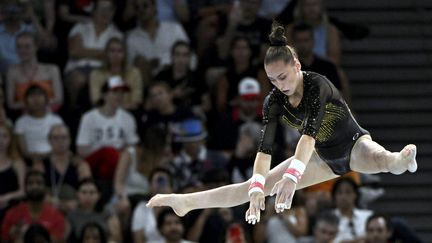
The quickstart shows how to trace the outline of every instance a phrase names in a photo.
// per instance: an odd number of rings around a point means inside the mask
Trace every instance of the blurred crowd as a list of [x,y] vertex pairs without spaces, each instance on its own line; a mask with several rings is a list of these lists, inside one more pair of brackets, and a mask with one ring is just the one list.
[[[385,193],[379,186],[379,177],[350,173],[339,180],[330,181],[296,192],[294,208],[283,214],[275,214],[270,199],[261,223],[252,227],[243,221],[248,204],[233,208],[196,210],[181,218],[167,208],[146,208],[147,199],[158,193],[189,193],[247,180],[252,174],[253,164],[260,138],[263,99],[272,87],[265,74],[262,62],[267,46],[273,18],[285,25],[287,38],[298,54],[303,70],[318,72],[328,77],[350,103],[349,80],[340,65],[342,56],[341,39],[361,39],[367,36],[368,28],[329,16],[322,0],[73,0],[1,0],[0,7],[0,201],[1,242],[216,242],[359,242],[417,242],[417,237],[403,220],[367,210],[369,203]],[[273,166],[292,155],[300,134],[281,122],[273,151]]]

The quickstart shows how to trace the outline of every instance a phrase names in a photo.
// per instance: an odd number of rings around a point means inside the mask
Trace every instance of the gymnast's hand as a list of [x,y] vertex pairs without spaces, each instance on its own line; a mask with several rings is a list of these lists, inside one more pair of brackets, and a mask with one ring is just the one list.
[[250,199],[250,204],[249,208],[246,212],[245,216],[245,220],[250,224],[254,224],[259,222],[260,220],[260,212],[261,210],[265,210],[265,197],[263,193],[261,192],[255,192],[251,194]]
[[276,212],[279,213],[284,211],[284,209],[290,209],[291,207],[292,201],[296,187],[296,184],[292,179],[288,178],[283,178],[275,184],[271,192],[270,196],[272,196],[276,193],[275,208]]

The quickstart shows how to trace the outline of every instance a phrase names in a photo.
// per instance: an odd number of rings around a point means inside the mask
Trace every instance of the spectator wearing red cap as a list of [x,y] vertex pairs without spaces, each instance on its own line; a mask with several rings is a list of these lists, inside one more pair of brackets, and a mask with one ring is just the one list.
[[118,76],[113,76],[107,80],[102,89],[103,104],[85,113],[81,119],[77,139],[76,141],[78,154],[88,161],[95,177],[95,178],[105,180],[112,180],[119,156],[119,150],[121,150],[126,146],[135,144],[139,141],[136,131],[136,123],[132,115],[127,111],[120,107],[123,100],[123,92],[130,88],[124,84],[122,79]]

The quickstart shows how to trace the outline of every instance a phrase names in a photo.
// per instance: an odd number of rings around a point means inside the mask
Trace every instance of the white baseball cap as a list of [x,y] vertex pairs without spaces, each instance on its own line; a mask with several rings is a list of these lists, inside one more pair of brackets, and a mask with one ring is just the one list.
[[249,77],[245,77],[239,82],[238,89],[239,96],[244,99],[254,99],[260,96],[261,94],[261,90],[260,85],[256,79]]

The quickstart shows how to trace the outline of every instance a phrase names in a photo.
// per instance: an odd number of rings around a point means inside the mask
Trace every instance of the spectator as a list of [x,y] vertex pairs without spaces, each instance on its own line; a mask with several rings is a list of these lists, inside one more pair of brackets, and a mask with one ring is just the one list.
[[[0,87],[0,124],[5,125],[7,125],[12,126],[12,122],[8,117],[7,112],[6,114],[5,101],[5,97],[4,93],[3,88]],[[1,80],[1,75],[0,77],[0,82]]]
[[386,217],[382,215],[374,214],[369,217],[366,222],[366,242],[364,243],[388,243],[392,234],[392,228],[391,223]]
[[47,229],[54,242],[62,242],[66,236],[67,223],[61,213],[47,202],[44,201],[46,191],[46,187],[44,175],[40,172],[36,171],[30,171],[26,174],[25,181],[25,191],[27,200],[8,210],[2,224],[1,235],[4,242],[13,242],[21,238],[26,228],[27,228],[32,224],[36,223],[41,225]]
[[141,71],[144,78],[148,78],[160,71],[163,66],[170,63],[170,51],[175,42],[181,40],[188,41],[188,38],[182,26],[174,22],[159,21],[157,18],[157,8],[155,0],[137,0],[136,4],[138,21],[138,26],[130,32],[127,38],[128,53],[129,63],[135,64]]
[[127,63],[125,43],[120,39],[116,37],[112,37],[108,42],[105,48],[104,59],[104,65],[99,69],[93,70],[90,75],[90,96],[92,104],[96,105],[101,98],[101,88],[106,81],[112,76],[120,76],[130,88],[130,94],[124,96],[123,99],[122,107],[129,110],[136,110],[143,100],[143,94],[144,84],[140,72],[137,68],[129,66]]
[[26,231],[23,238],[24,238],[23,243],[51,243],[52,241],[49,233],[46,228],[39,224],[33,224],[29,226],[29,227]]
[[172,91],[169,85],[165,82],[155,82],[150,84],[148,88],[148,98],[144,106],[136,114],[138,125],[139,134],[145,134],[146,130],[154,126],[157,126],[164,129],[170,135],[170,127],[173,123],[195,116],[189,107],[184,107],[175,105],[173,101],[173,96]]
[[58,206],[61,191],[66,190],[65,187],[71,187],[76,190],[78,188],[78,184],[81,179],[91,177],[91,173],[90,168],[86,162],[73,154],[70,148],[71,142],[70,132],[67,126],[63,124],[59,124],[51,127],[48,137],[52,150],[48,157],[34,165],[35,169],[39,170],[45,174],[47,179],[48,185],[51,189],[50,195],[53,203]]
[[240,125],[235,150],[230,159],[228,166],[228,170],[230,173],[232,182],[235,183],[243,182],[247,180],[252,176],[253,172],[253,164],[255,153],[258,148],[260,137],[261,124],[257,122],[252,121],[250,122],[246,122]]
[[[302,191],[297,191],[296,196],[294,199],[293,204],[291,208],[288,213],[282,214],[274,214],[268,218],[266,225],[265,223],[266,228],[265,232],[266,237],[268,243],[274,243],[293,242],[297,241],[297,238],[307,235],[308,219],[306,209],[303,202],[304,198]],[[261,227],[265,225],[260,225]]]
[[229,56],[229,52],[231,51],[230,46],[234,38],[239,37],[246,38],[250,44],[251,52],[251,59],[255,65],[262,61],[267,47],[269,30],[272,22],[262,18],[257,15],[261,5],[261,0],[238,0],[238,4],[234,3],[229,14],[227,26],[220,43],[220,57],[225,58]]
[[119,216],[122,222],[126,222],[129,223],[130,213],[140,201],[146,198],[150,194],[149,187],[148,176],[153,169],[166,163],[167,157],[166,150],[168,143],[167,135],[163,129],[156,127],[147,130],[143,137],[143,140],[141,144],[137,146],[130,146],[122,152],[115,174],[114,181],[114,188],[115,194],[111,201],[111,205]]
[[180,148],[178,153],[169,165],[170,170],[176,180],[176,184],[177,188],[182,188],[187,185],[199,182],[205,173],[210,170],[216,168],[225,168],[226,160],[224,157],[214,152],[208,150],[205,144],[205,140],[207,136],[207,132],[203,126],[202,122],[198,119],[194,119],[190,119],[184,120],[173,125],[173,142],[178,143]]
[[37,84],[33,84],[27,88],[24,97],[25,106],[26,106],[28,112],[20,116],[16,122],[15,132],[18,136],[19,147],[22,154],[29,164],[42,159],[46,158],[51,151],[51,147],[48,140],[48,134],[52,126],[59,124],[63,124],[62,120],[59,116],[48,111],[47,107],[49,101],[48,96],[45,90]]
[[57,41],[55,37],[53,32],[56,19],[55,16],[55,2],[52,0],[43,0],[39,2],[29,1],[20,1],[23,5],[24,10],[24,22],[32,22],[38,33],[38,46],[43,50],[45,55],[52,54],[55,50],[57,46]]
[[103,104],[85,113],[81,119],[79,130],[76,142],[78,154],[89,162],[92,172],[96,179],[108,180],[112,180],[117,164],[120,155],[120,151],[127,146],[136,144],[139,140],[136,131],[136,123],[132,115],[121,107],[121,103],[123,99],[123,92],[129,89],[119,77],[112,77],[107,80],[102,89]]
[[[157,217],[160,212],[161,208],[148,208],[146,205],[147,201],[143,201],[138,204],[134,211],[132,221],[132,228],[133,238],[135,243],[141,243],[153,241],[159,241],[163,240],[163,237],[158,229],[157,224]],[[149,178],[150,186],[150,191],[151,195],[155,195],[159,193],[173,193],[173,179],[169,170],[161,168],[155,168],[150,174]]]
[[29,86],[36,84],[41,86],[45,91],[47,93],[52,110],[57,111],[63,102],[63,87],[59,69],[56,65],[50,64],[44,64],[39,62],[36,55],[37,49],[36,37],[31,32],[22,32],[16,36],[16,48],[20,61],[17,65],[11,66],[8,71],[7,78],[7,100],[9,109],[19,110],[21,111],[24,107],[24,95]]
[[235,104],[231,106],[224,112],[217,112],[209,114],[208,124],[210,135],[210,147],[214,149],[227,151],[231,153],[235,148],[238,141],[237,141],[239,134],[239,127],[246,122],[256,122],[261,123],[262,115],[262,106],[260,101],[262,98],[262,93],[260,84],[255,78],[249,77],[244,77],[238,83],[235,99]]
[[235,104],[235,99],[238,94],[238,85],[242,78],[251,77],[257,80],[261,86],[262,93],[265,94],[270,90],[270,85],[266,77],[263,69],[257,66],[252,63],[252,51],[250,43],[246,37],[236,37],[231,44],[231,56],[227,63],[227,72],[217,81],[215,93],[216,97],[216,108],[219,112],[227,110],[229,106]]
[[3,218],[4,214],[8,208],[14,204],[14,201],[20,200],[24,195],[24,180],[26,168],[24,163],[20,157],[14,142],[13,135],[12,131],[10,127],[4,124],[0,124],[0,185],[2,185],[0,188],[0,223]]
[[[70,108],[79,103],[81,107],[84,101],[88,100],[88,93],[84,92],[84,88],[88,85],[88,77],[92,69],[97,68],[102,66],[102,62],[104,55],[104,49],[109,40],[113,37],[122,38],[122,34],[112,23],[112,19],[115,11],[115,7],[112,0],[97,0],[94,4],[91,21],[83,23],[77,23],[71,30],[69,34],[68,45],[69,59],[65,68],[65,84]],[[79,96],[83,94],[83,99]],[[76,101],[80,97],[80,102]]]
[[372,213],[372,210],[362,209],[358,209],[356,205],[358,205],[358,201],[360,197],[358,186],[355,181],[348,177],[343,177],[336,181],[333,186],[332,190],[332,194],[333,200],[336,206],[335,213],[340,220],[338,234],[334,242],[346,242],[353,241],[362,239],[366,234],[365,228],[367,219]]
[[210,100],[208,89],[205,80],[199,80],[195,72],[190,69],[192,53],[191,46],[186,41],[177,41],[173,46],[171,52],[171,64],[163,69],[155,78],[155,80],[159,80],[167,82],[170,86],[173,92],[174,102],[176,105],[189,106],[199,110],[198,114],[202,114],[210,109]]
[[10,65],[19,63],[19,59],[16,50],[16,38],[19,33],[24,32],[36,32],[34,26],[30,23],[26,23],[23,18],[24,12],[23,6],[16,1],[3,1],[0,5],[3,16],[3,20],[0,24],[0,75],[4,75],[8,69]]
[[339,220],[333,213],[326,211],[322,211],[318,216],[316,220],[315,224],[313,228],[313,236],[309,237],[303,237],[298,240],[298,243],[332,243],[336,237],[338,230],[339,224]]
[[78,202],[78,207],[67,215],[67,217],[71,225],[71,232],[70,239],[72,243],[78,239],[85,225],[91,222],[95,222],[102,227],[107,234],[109,239],[120,243],[122,239],[121,227],[120,222],[117,216],[106,211],[100,210],[96,207],[101,195],[99,187],[93,179],[88,178],[80,181],[77,194]]
[[289,43],[293,43],[291,34],[294,24],[302,22],[312,26],[314,33],[314,46],[313,50],[316,55],[322,58],[325,58],[331,61],[336,65],[340,64],[341,52],[339,32],[334,25],[330,23],[322,0],[298,0],[294,15],[294,22],[288,25],[285,32]]
[[164,238],[164,240],[154,241],[148,241],[151,243],[193,243],[190,241],[184,240],[183,237],[184,231],[184,227],[182,221],[180,217],[176,215],[172,209],[165,209],[161,212],[160,212],[157,218],[157,226],[159,230]]
[[81,233],[79,242],[82,243],[106,243],[108,242],[106,234],[104,230],[98,223],[94,222],[90,222],[85,225],[82,230]]

